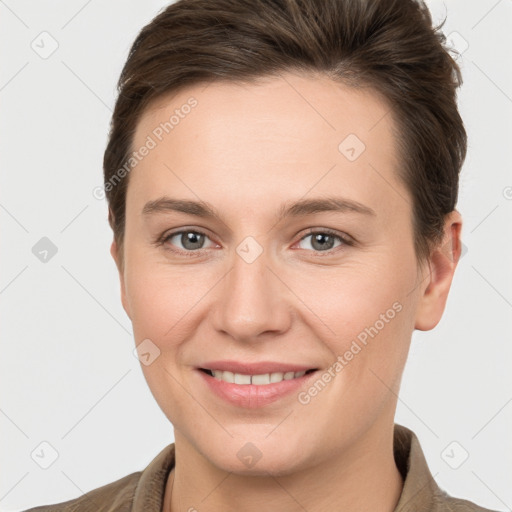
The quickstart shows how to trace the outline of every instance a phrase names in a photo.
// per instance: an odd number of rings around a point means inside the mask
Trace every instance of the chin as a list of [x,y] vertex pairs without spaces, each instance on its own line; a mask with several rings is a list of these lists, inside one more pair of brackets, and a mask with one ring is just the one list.
[[305,463],[305,454],[303,443],[299,443],[296,447],[294,443],[283,443],[281,439],[276,438],[275,443],[271,439],[250,441],[251,436],[245,436],[241,439],[235,438],[222,450],[208,450],[202,453],[217,467],[225,471],[240,475],[255,476],[283,476],[293,473],[301,468]]

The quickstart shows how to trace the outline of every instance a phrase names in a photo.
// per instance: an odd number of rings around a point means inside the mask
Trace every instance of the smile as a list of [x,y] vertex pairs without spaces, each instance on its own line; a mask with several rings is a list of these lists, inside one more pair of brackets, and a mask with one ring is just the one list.
[[[210,364],[197,368],[196,373],[208,391],[221,399],[224,403],[228,403],[232,406],[251,409],[264,407],[281,400],[293,400],[295,395],[317,375],[318,368],[308,368],[301,365],[296,365],[276,363],[269,363],[247,364],[219,362],[210,365],[214,368],[208,369]],[[227,365],[231,369],[225,369]]]
[[252,375],[219,370],[200,369],[215,378],[224,382],[243,385],[251,385],[263,386],[288,380],[300,378],[306,374],[315,371],[314,369],[304,371],[292,372],[294,371],[282,372],[276,372]]

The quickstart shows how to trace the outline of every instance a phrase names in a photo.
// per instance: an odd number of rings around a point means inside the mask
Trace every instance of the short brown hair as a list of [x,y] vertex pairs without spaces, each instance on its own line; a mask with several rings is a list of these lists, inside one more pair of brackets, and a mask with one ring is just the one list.
[[410,0],[179,0],[166,8],[141,30],[132,46],[118,82],[118,96],[112,118],[109,139],[104,156],[104,177],[109,208],[109,221],[122,256],[128,176],[114,184],[113,180],[129,159],[137,123],[150,103],[165,95],[202,82],[254,82],[259,77],[273,76],[285,71],[318,72],[349,86],[369,88],[385,98],[389,104],[397,127],[397,149],[402,165],[396,171],[412,197],[415,252],[419,261],[424,261],[442,238],[445,216],[454,210],[457,202],[459,173],[466,155],[467,135],[457,108],[456,90],[462,83],[461,71],[446,46],[446,39],[441,29],[445,21],[433,28],[430,12],[423,2]]

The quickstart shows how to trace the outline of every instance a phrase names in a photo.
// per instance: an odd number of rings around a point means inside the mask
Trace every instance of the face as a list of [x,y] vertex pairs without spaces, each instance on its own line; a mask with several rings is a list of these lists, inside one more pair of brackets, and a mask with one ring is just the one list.
[[[390,108],[372,92],[349,89],[326,78],[286,74],[248,85],[214,83],[189,88],[152,105],[140,119],[132,148],[151,147],[129,175],[124,244],[124,266],[120,271],[123,305],[133,324],[135,342],[151,354],[141,368],[155,399],[174,427],[176,440],[204,461],[229,472],[286,474],[318,464],[357,445],[368,434],[393,423],[396,397],[413,330],[422,322],[424,294],[428,283],[418,269],[413,246],[412,209],[409,193],[397,178],[398,165]],[[113,243],[112,253],[117,260],[119,249]],[[215,378],[205,371],[214,369],[219,372]],[[260,459],[252,466],[247,456]],[[261,375],[248,384],[251,375]]]

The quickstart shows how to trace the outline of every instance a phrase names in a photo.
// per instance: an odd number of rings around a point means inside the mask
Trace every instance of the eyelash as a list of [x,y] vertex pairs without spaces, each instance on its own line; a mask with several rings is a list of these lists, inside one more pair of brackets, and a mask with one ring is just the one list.
[[[323,234],[331,236],[342,242],[342,245],[325,251],[312,251],[320,257],[331,255],[339,250],[342,246],[355,246],[355,241],[347,235],[342,235],[335,231],[328,228],[319,229],[311,228],[297,241],[300,242],[309,236],[319,234]],[[203,235],[208,238],[209,238],[208,234],[198,229],[183,229],[181,230],[164,234],[156,240],[155,244],[158,246],[164,246],[168,240],[177,235],[185,233],[193,233]],[[190,250],[186,251],[174,248],[170,249],[165,249],[188,257],[196,257],[199,252],[203,250],[203,249]]]

